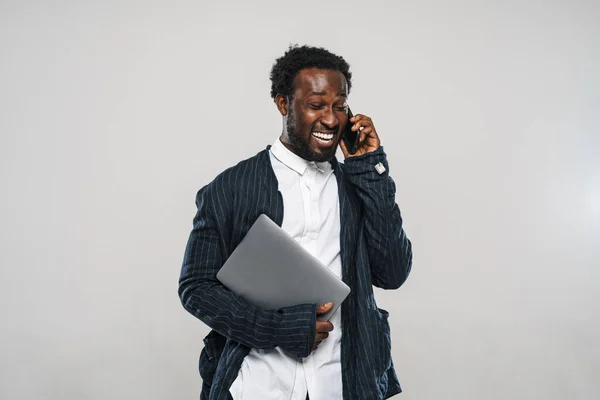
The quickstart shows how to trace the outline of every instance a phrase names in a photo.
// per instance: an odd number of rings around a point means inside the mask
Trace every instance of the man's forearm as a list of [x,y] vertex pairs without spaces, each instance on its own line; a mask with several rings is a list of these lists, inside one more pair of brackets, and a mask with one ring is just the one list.
[[346,174],[348,179],[356,189],[359,196],[364,205],[365,218],[364,223],[373,285],[387,289],[396,289],[406,280],[412,265],[412,246],[403,229],[401,216],[399,208],[395,201],[395,184],[389,175],[389,168],[385,154],[382,147],[375,151],[358,157],[353,157],[346,160]]
[[302,305],[274,310],[266,310],[250,305],[230,291],[218,282],[200,281],[190,276],[186,277],[185,266],[180,283],[179,294],[183,305],[190,313],[198,318],[210,327],[224,336],[252,348],[265,349],[280,347],[291,353],[305,358],[311,351],[315,333],[314,329],[316,321],[315,310],[315,305]]

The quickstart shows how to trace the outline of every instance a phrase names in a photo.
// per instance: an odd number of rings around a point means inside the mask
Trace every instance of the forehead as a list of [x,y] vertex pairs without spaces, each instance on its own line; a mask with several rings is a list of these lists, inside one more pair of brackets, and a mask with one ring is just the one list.
[[306,96],[313,92],[320,93],[325,93],[335,95],[342,93],[347,93],[347,82],[345,76],[340,72],[331,70],[315,68],[308,68],[300,70],[294,79],[294,90],[296,95]]

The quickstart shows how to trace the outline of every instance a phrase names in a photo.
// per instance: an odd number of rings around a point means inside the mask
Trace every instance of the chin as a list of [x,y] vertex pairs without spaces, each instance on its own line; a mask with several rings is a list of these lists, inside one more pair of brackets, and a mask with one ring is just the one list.
[[323,152],[313,149],[312,153],[313,159],[308,161],[320,162],[324,162],[329,161],[335,157],[336,151],[335,152],[336,147],[333,147],[331,151]]
[[339,140],[335,141],[335,145],[328,149],[321,149],[318,147],[313,147],[310,142],[311,138],[310,135],[306,138],[291,134],[288,134],[289,145],[291,146],[291,150],[297,155],[305,160],[312,162],[325,162],[334,159]]

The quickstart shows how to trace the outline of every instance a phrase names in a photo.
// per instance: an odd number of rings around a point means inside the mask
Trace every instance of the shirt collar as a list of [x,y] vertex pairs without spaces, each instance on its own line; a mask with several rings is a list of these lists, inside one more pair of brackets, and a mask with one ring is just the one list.
[[272,153],[278,160],[289,168],[297,172],[298,174],[303,175],[307,168],[312,166],[322,173],[326,171],[331,167],[329,162],[311,162],[302,158],[291,151],[277,138],[277,139],[270,149]]

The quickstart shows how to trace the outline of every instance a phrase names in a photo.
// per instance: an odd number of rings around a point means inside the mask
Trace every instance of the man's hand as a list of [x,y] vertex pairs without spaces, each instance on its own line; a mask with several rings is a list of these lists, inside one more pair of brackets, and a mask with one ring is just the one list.
[[354,131],[359,131],[359,141],[356,152],[354,154],[350,154],[347,149],[343,140],[340,140],[339,144],[345,158],[362,155],[377,150],[380,146],[380,141],[372,121],[370,117],[361,114],[357,114],[348,120],[348,124],[353,124],[351,128]]
[[[324,322],[316,321],[316,333],[314,342],[312,350],[315,351],[323,340],[328,337],[329,334],[334,328],[332,323],[328,321]],[[328,303],[319,305],[317,308],[316,313],[317,315],[321,315],[326,313],[330,311],[333,307],[333,302]]]

